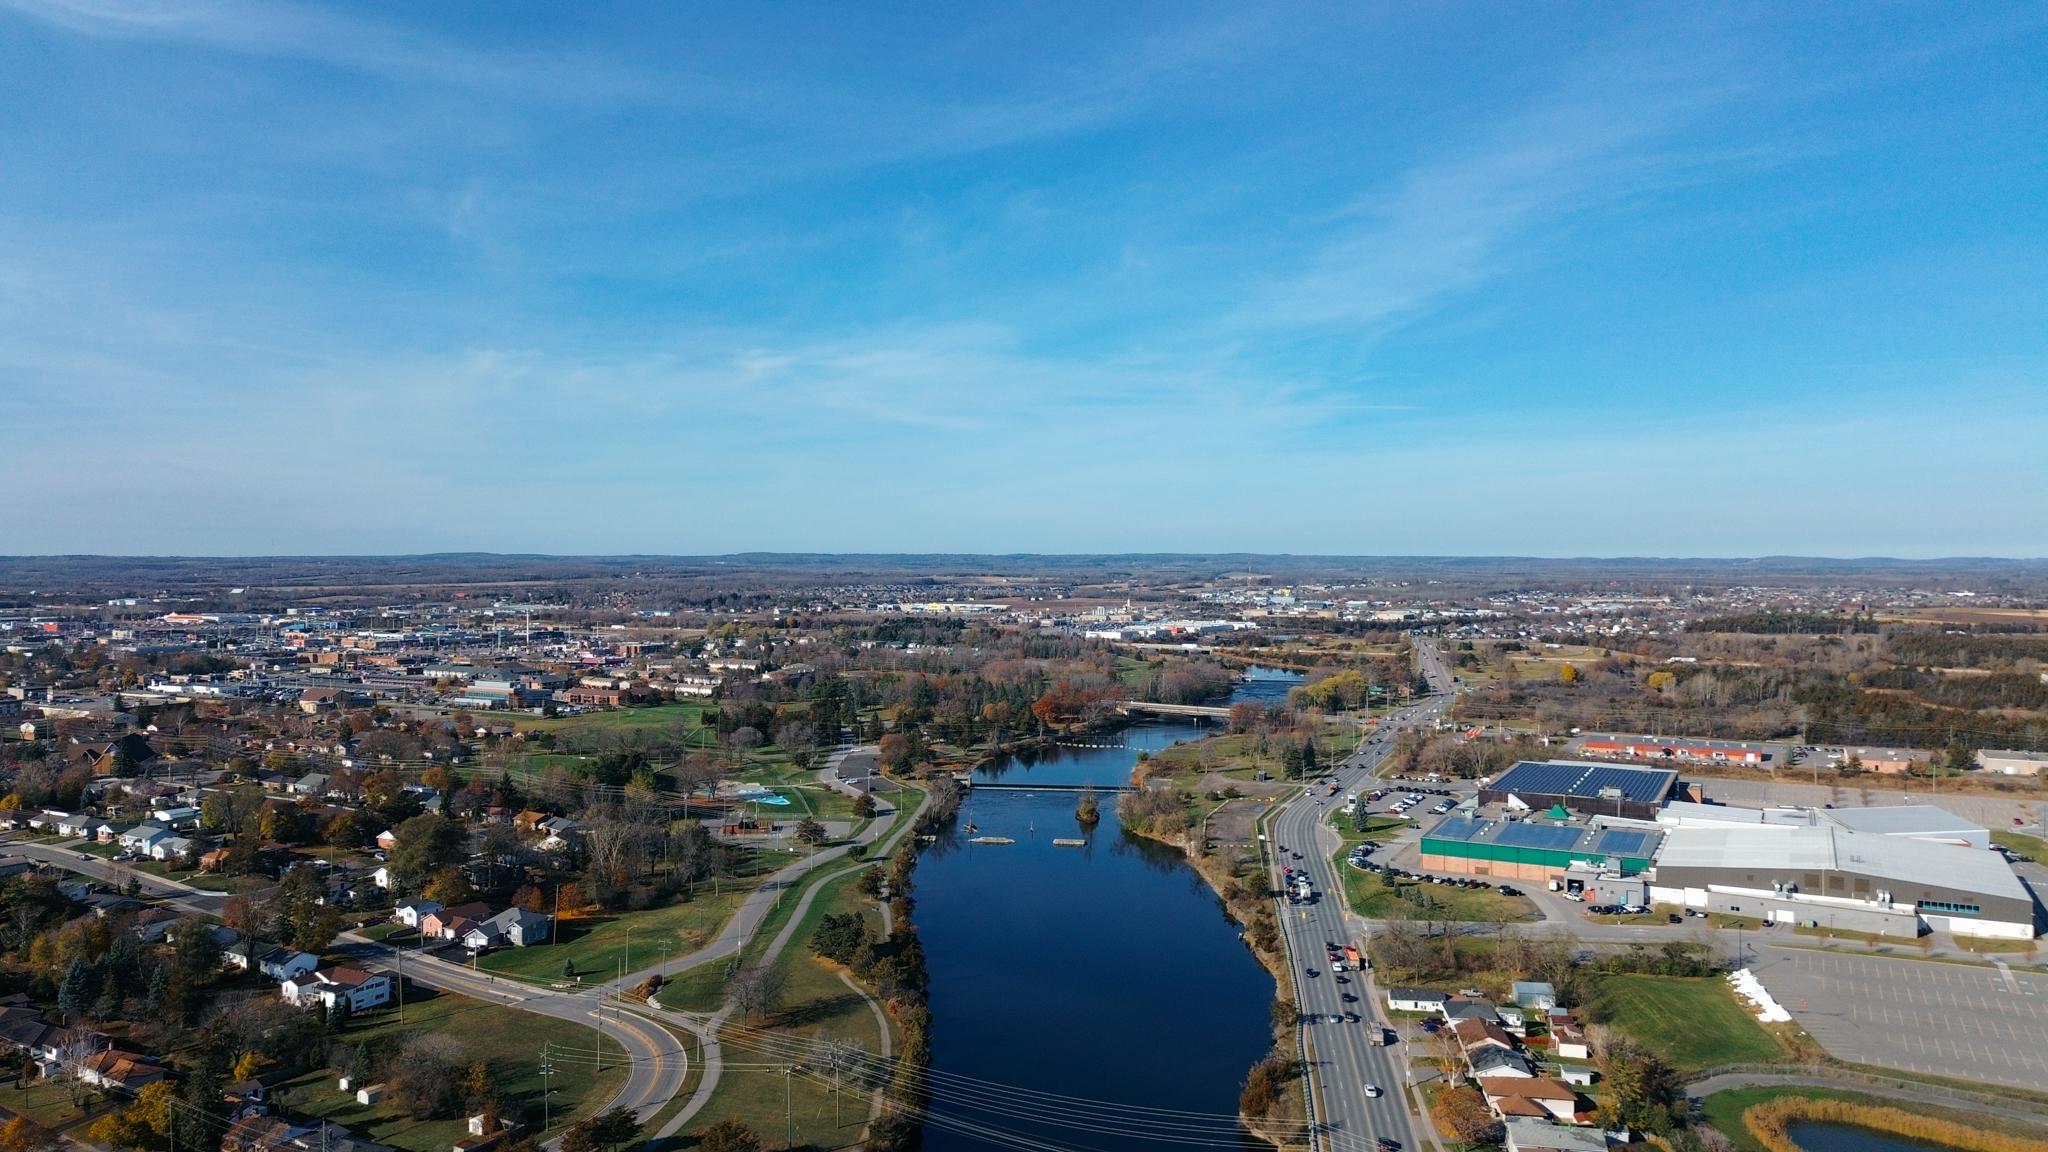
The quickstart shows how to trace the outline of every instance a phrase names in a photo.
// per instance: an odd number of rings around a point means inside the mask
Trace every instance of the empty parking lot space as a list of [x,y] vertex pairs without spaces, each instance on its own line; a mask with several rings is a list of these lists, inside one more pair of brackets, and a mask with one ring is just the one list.
[[1759,946],[1752,966],[1758,977],[1807,1032],[1839,1059],[1941,1076],[2048,1090],[2048,982],[2032,974],[2017,974],[2010,980],[1995,967]]

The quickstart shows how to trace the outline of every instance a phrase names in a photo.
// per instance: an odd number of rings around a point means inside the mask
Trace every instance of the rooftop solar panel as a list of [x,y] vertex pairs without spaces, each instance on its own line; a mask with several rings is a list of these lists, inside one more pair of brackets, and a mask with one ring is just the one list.
[[1607,854],[1626,856],[1641,856],[1646,842],[1650,838],[1645,832],[1609,830],[1601,839],[1598,845],[1600,851]]
[[1548,795],[1596,797],[1603,788],[1617,788],[1627,799],[1647,803],[1662,801],[1676,775],[1674,770],[1632,768],[1607,765],[1522,761],[1488,786],[1490,790]]
[[1506,826],[1496,838],[1496,843],[1509,846],[1559,850],[1568,849],[1578,841],[1584,830],[1576,827],[1525,823],[1518,823]]
[[1477,838],[1487,827],[1487,822],[1476,821],[1465,817],[1449,817],[1439,823],[1426,834],[1432,838],[1466,841]]

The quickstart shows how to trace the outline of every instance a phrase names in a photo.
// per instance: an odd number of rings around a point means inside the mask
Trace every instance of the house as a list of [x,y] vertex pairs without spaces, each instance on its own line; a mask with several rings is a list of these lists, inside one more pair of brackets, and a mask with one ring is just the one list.
[[[481,902],[474,902],[460,906],[438,909],[420,918],[419,927],[421,935],[428,938],[459,939],[459,933],[490,917],[492,913],[488,905]],[[467,922],[458,926],[457,921]]]
[[72,1070],[79,1080],[97,1087],[132,1093],[147,1085],[163,1080],[169,1071],[153,1056],[119,1051],[110,1048],[73,1065]]
[[394,831],[388,829],[375,836],[375,844],[380,850],[389,851],[395,847],[396,840]]
[[539,811],[527,810],[516,814],[513,821],[515,828],[521,831],[531,832],[536,830],[542,821],[548,819],[547,814]]
[[1550,1021],[1550,1033],[1558,1056],[1562,1059],[1590,1059],[1590,1045],[1588,1037],[1576,1021],[1571,1016],[1551,1016]]
[[157,841],[172,835],[169,829],[153,823],[145,823],[134,826],[118,838],[118,844],[123,848],[134,852],[145,853]]
[[200,819],[200,810],[194,807],[181,805],[160,809],[152,814],[153,821],[171,829],[196,826]]
[[492,929],[506,942],[518,947],[525,947],[545,943],[552,938],[552,921],[547,915],[513,906],[483,922]]
[[74,814],[58,810],[43,810],[30,816],[27,822],[31,828],[47,833],[57,833],[60,827],[69,822],[73,822],[84,818]]
[[563,817],[554,817],[541,821],[536,828],[545,835],[539,846],[544,849],[554,849],[566,846],[579,828],[576,821]]
[[1511,1051],[1516,1049],[1515,1039],[1495,1024],[1482,1019],[1468,1018],[1456,1022],[1451,1029],[1462,1047],[1468,1054],[1479,1048],[1489,1046]]
[[118,841],[119,837],[130,829],[132,825],[102,821],[95,824],[91,830],[92,837],[99,843],[114,843]]
[[1608,1146],[1605,1134],[1598,1129],[1560,1126],[1547,1120],[1517,1117],[1506,1121],[1505,1149],[1509,1152],[1607,1152]]
[[295,1125],[255,1107],[241,1112],[222,1140],[222,1152],[392,1152],[391,1148],[355,1136],[347,1128],[329,1121],[316,1121],[309,1126]]
[[1487,1046],[1473,1051],[1469,1057],[1470,1068],[1475,1079],[1502,1077],[1535,1078],[1536,1070],[1532,1062],[1523,1054]]
[[1591,1065],[1562,1065],[1560,1076],[1567,1084],[1578,1086],[1589,1086],[1594,1083],[1597,1075],[1597,1069]]
[[1516,1005],[1526,1008],[1547,1010],[1556,1006],[1556,994],[1554,986],[1548,982],[1518,981],[1511,984],[1511,997]]
[[436,902],[422,898],[408,898],[397,903],[394,910],[393,919],[410,927],[418,928],[422,918],[441,909],[442,905]]
[[257,960],[258,971],[263,975],[280,982],[313,972],[318,968],[319,958],[309,953],[278,947],[272,949]]
[[308,714],[314,714],[335,709],[347,702],[347,694],[342,690],[330,688],[308,688],[301,693],[298,703],[301,711]]
[[1429,989],[1393,987],[1387,993],[1389,1009],[1395,1011],[1442,1013],[1448,998],[1444,992]]
[[375,886],[388,891],[392,888],[396,878],[388,866],[380,866],[371,873],[370,879]]
[[152,859],[160,861],[169,861],[193,852],[196,847],[195,842],[187,838],[175,836],[165,836],[154,841],[147,849],[147,855]]
[[1476,1019],[1498,1024],[1499,1018],[1491,1004],[1484,1001],[1454,997],[1447,1000],[1440,1011],[1447,1021],[1453,1022],[1469,1019]]
[[1572,1121],[1579,1110],[1579,1096],[1572,1087],[1560,1081],[1540,1078],[1489,1077],[1478,1080],[1478,1084],[1490,1107],[1503,1118],[1526,1117]]
[[462,921],[458,923],[468,926],[451,929],[457,932],[456,939],[467,949],[473,952],[481,952],[496,946],[502,939],[502,933],[493,922],[488,920],[481,923]]
[[56,833],[64,837],[86,837],[92,835],[98,821],[90,815],[64,816],[56,822]]
[[169,927],[181,918],[179,914],[169,909],[159,907],[146,909],[137,915],[132,924],[133,929],[138,937],[147,942],[156,942],[162,939]]
[[292,779],[283,775],[274,773],[262,775],[259,782],[265,791],[288,791]]
[[288,789],[295,794],[319,796],[324,795],[328,790],[330,779],[329,775],[318,773],[309,773],[294,781]]
[[202,872],[220,872],[227,866],[231,853],[228,848],[220,848],[201,854],[197,864]]
[[281,982],[282,997],[289,1003],[301,1008],[321,1004],[330,1008],[340,1000],[347,999],[353,1011],[362,1011],[389,1003],[393,997],[393,978],[387,973],[373,973],[353,965],[340,965],[301,975]]

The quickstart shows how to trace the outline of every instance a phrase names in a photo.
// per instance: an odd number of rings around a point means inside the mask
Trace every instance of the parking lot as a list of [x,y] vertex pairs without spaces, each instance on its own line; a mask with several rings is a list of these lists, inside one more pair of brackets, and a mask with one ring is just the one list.
[[1752,970],[1811,1036],[1839,1059],[1972,1081],[1983,1081],[2048,1091],[2048,978],[2031,971],[2002,971],[1994,967],[1835,953],[1758,944],[1750,949]]

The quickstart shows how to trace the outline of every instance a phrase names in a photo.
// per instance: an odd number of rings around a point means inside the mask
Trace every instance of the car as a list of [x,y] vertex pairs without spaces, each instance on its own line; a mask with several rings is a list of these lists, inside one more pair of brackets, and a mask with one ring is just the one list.
[[1347,977],[1340,975],[1334,977],[1335,982],[1342,984],[1347,984],[1351,981]]
[[1312,968],[1304,968],[1305,975],[1309,978],[1314,978],[1318,976],[1319,972]]
[[1506,896],[1519,896],[1522,894],[1519,890],[1503,884],[1498,890],[1501,895]]
[[1346,1011],[1343,1015],[1345,1021],[1355,1023],[1360,1021],[1361,1017],[1354,1011]]
[[1383,1094],[1382,1089],[1375,1084],[1368,1083],[1364,1087],[1365,1095],[1369,1098],[1380,1098]]
[[1330,1013],[1325,1018],[1328,1023],[1335,1024],[1343,1023],[1343,1018],[1340,1014],[1334,1013]]
[[1348,992],[1340,994],[1340,998],[1343,1002],[1350,1003],[1355,1003],[1359,1000],[1355,994]]
[[1388,1137],[1379,1137],[1377,1144],[1381,1152],[1399,1152],[1402,1146],[1398,1141]]

